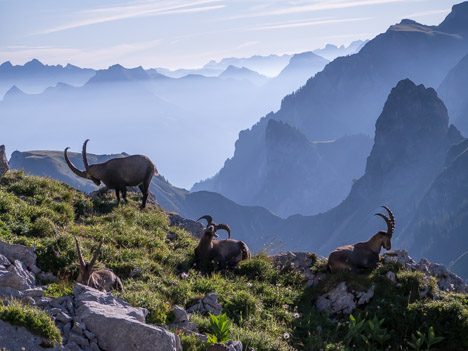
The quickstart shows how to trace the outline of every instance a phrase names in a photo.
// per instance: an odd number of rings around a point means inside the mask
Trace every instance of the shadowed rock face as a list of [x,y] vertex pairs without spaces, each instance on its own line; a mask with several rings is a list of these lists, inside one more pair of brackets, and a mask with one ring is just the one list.
[[9,170],[9,166],[7,158],[6,159],[5,147],[6,146],[2,145],[0,147],[0,180],[4,174]]

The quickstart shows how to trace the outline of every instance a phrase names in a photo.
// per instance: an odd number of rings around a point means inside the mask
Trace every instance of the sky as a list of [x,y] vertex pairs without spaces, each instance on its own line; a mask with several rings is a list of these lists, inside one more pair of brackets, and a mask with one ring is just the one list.
[[118,63],[128,67],[163,68],[199,68],[211,60],[218,61],[225,57],[249,57],[253,55],[292,54],[320,48],[326,44],[347,45],[357,39],[371,39],[404,18],[410,18],[424,24],[438,25],[450,11],[451,6],[462,1],[438,0],[206,0],[48,0],[0,0],[0,63],[7,61],[20,65],[35,58],[46,64],[73,64],[81,67],[102,68]]

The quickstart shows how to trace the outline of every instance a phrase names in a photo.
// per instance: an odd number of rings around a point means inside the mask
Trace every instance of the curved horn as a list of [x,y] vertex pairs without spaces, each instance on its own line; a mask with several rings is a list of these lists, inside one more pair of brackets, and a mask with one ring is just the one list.
[[104,238],[102,238],[100,243],[97,249],[94,254],[92,259],[89,265],[90,269],[92,270],[93,267],[98,256],[102,245],[104,241]]
[[395,219],[394,215],[390,209],[386,206],[382,206],[388,213],[389,214],[392,225],[392,235],[395,227]]
[[205,215],[203,216],[198,219],[197,218],[197,222],[202,219],[205,219],[207,222],[207,227],[213,223],[213,217],[210,215]]
[[385,215],[381,213],[376,213],[375,215],[382,217],[385,221],[387,225],[387,236],[391,237],[393,234],[393,229],[391,220]]
[[77,175],[80,177],[84,178],[88,178],[86,172],[81,171],[78,169],[76,167],[70,160],[68,156],[67,151],[69,148],[68,146],[64,151],[64,155],[66,162],[71,170]]
[[83,146],[82,151],[83,163],[86,171],[88,174],[89,167],[86,154],[87,142],[88,144],[89,140],[88,138],[84,143]]
[[79,262],[80,260],[80,265],[83,269],[86,265],[83,259],[81,251],[78,240],[76,236],[74,236],[74,237],[76,244],[78,254]]
[[215,231],[220,230],[218,229],[222,229],[226,231],[227,231],[228,235],[229,239],[230,238],[231,232],[229,226],[226,224],[220,224],[215,226]]

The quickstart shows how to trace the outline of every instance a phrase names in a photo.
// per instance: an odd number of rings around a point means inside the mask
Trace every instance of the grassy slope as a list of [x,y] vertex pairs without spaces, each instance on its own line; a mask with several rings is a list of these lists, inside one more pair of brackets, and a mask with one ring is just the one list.
[[[468,296],[443,294],[441,300],[437,301],[419,299],[418,290],[431,283],[425,282],[421,274],[408,272],[397,267],[385,265],[380,269],[367,275],[334,275],[312,289],[305,288],[302,279],[293,272],[276,268],[266,256],[261,254],[244,263],[235,271],[222,275],[218,273],[202,274],[190,268],[193,262],[193,250],[197,243],[185,231],[169,226],[164,211],[154,205],[142,211],[138,210],[139,199],[137,194],[132,194],[129,205],[115,206],[112,194],[103,199],[92,199],[68,186],[53,180],[36,177],[25,177],[22,172],[12,172],[0,181],[0,240],[37,246],[39,268],[58,274],[62,281],[50,290],[55,296],[68,292],[77,273],[77,257],[72,235],[80,237],[85,258],[90,259],[93,249],[101,238],[105,239],[100,258],[101,264],[111,269],[122,278],[126,290],[118,296],[134,305],[148,308],[150,312],[147,318],[148,323],[166,324],[173,318],[171,309],[174,304],[184,306],[211,291],[217,291],[224,310],[233,324],[230,338],[242,340],[244,345],[260,351],[327,349],[344,350],[362,342],[362,337],[351,334],[349,319],[331,319],[323,314],[318,314],[312,304],[314,298],[336,284],[339,279],[346,279],[353,288],[364,288],[376,283],[376,295],[366,309],[355,312],[370,320],[375,316],[386,319],[378,332],[390,337],[382,344],[366,330],[358,332],[371,338],[371,349],[380,349],[392,344],[392,349],[408,349],[407,342],[416,331],[426,332],[433,325],[436,334],[446,337],[442,344],[452,350],[468,349],[468,340],[462,332],[468,328]],[[397,272],[397,277],[402,286],[398,287],[385,280],[384,275],[390,269]],[[192,320],[197,322],[202,332],[207,332],[209,321],[206,316],[193,316]],[[193,338],[183,336],[184,350],[201,350]],[[140,276],[131,279],[129,272],[137,268],[143,269]],[[319,271],[324,269],[324,262],[316,259],[313,269]],[[177,234],[175,241],[165,241],[169,232]]]

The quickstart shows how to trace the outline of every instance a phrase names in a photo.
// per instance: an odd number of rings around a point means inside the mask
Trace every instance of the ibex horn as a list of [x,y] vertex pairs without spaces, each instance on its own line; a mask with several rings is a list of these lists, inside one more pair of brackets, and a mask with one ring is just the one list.
[[205,219],[207,222],[207,227],[213,223],[213,217],[210,215],[205,215],[196,220],[199,221],[202,219]]
[[226,224],[220,224],[215,226],[215,231],[220,230],[218,229],[223,229],[228,232],[228,236],[230,239],[231,232],[229,226]]

